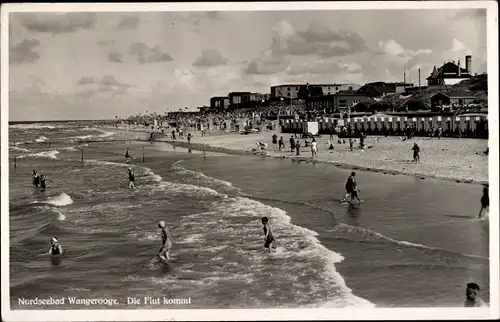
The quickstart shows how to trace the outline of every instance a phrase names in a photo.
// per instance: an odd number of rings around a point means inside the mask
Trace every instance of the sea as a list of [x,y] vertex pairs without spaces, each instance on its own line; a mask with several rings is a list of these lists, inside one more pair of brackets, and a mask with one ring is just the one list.
[[[10,296],[12,309],[133,309],[138,308],[165,309],[164,305],[145,303],[144,298],[190,299],[167,305],[170,309],[230,308],[462,307],[465,297],[465,285],[469,282],[479,283],[483,300],[489,303],[489,218],[477,219],[483,186],[406,176],[356,171],[363,203],[355,207],[338,202],[344,195],[344,184],[352,169],[343,169],[328,165],[267,158],[192,151],[160,142],[154,144],[129,140],[145,139],[145,135],[80,123],[35,123],[9,126],[9,198]],[[162,244],[158,220],[166,221],[172,240],[171,261],[166,265],[155,257]],[[269,255],[264,248],[264,235],[261,219],[268,216],[276,239],[277,251]],[[47,187],[44,192],[33,188],[31,174],[34,169],[46,177]],[[64,249],[60,259],[47,255],[52,236],[56,236]],[[20,299],[51,299],[65,299],[63,306],[43,303],[27,306]],[[128,167],[136,173],[136,189],[128,189]],[[83,304],[73,299],[110,299],[103,301]],[[133,157],[129,164],[124,157],[127,147]],[[128,298],[140,298],[141,302],[127,303]]]

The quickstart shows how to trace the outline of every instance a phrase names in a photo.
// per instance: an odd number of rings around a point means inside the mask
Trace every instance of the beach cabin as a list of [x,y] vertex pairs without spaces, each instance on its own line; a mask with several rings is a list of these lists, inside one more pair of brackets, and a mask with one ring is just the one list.
[[316,121],[311,122],[307,121],[302,123],[302,129],[304,134],[309,133],[313,135],[317,135],[319,132],[319,123]]

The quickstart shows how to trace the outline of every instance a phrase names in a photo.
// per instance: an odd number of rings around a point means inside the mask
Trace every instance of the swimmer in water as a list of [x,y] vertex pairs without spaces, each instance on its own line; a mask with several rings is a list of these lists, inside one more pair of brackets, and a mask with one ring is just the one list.
[[45,180],[46,180],[44,176],[45,175],[40,175],[40,188],[43,190],[45,190],[46,186]]
[[466,287],[466,299],[464,303],[464,307],[487,307],[486,303],[480,298],[480,286],[475,283],[468,283]]
[[269,221],[267,217],[263,217],[262,220],[263,227],[265,238],[265,242],[264,247],[271,253],[273,252],[273,248],[275,248],[274,242],[275,242],[273,234],[271,228],[268,223],[268,221]]
[[39,175],[36,170],[33,170],[32,181],[34,187],[37,188],[38,188],[39,184]]
[[128,169],[129,181],[129,188],[134,189],[135,187],[134,182],[135,178],[135,174],[133,173],[131,168]]
[[62,247],[59,243],[58,239],[56,237],[52,237],[51,244],[52,244],[50,249],[49,250],[49,254],[52,255],[61,255],[63,252]]
[[169,232],[164,221],[160,221],[157,226],[161,229],[162,245],[161,249],[159,250],[158,257],[163,260],[168,260],[170,259],[169,252],[172,246],[172,243],[169,237]]
[[478,218],[482,218],[483,212],[487,209],[485,208],[489,208],[489,189],[486,185],[483,189],[483,195],[481,198],[481,208],[479,213]]

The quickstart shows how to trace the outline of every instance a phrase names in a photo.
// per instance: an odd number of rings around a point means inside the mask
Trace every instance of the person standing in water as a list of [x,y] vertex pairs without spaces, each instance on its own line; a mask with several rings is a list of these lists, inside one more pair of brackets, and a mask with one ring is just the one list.
[[275,242],[273,234],[271,228],[268,223],[269,221],[268,217],[263,217],[262,220],[263,227],[265,239],[265,243],[264,246],[271,254],[273,251],[273,247],[275,250],[275,247],[274,242]]
[[34,187],[37,188],[38,188],[40,179],[39,175],[36,170],[33,170],[32,181]]
[[163,260],[168,260],[170,259],[169,252],[172,246],[172,243],[169,236],[170,234],[168,230],[164,221],[160,221],[157,226],[161,229],[162,245],[158,253],[158,257]]
[[342,200],[341,201],[341,202],[345,202],[350,195],[352,201],[352,192],[355,187],[355,172],[351,172],[351,174],[348,178],[346,184],[345,183],[346,194]]
[[488,186],[485,186],[483,189],[483,195],[481,198],[481,208],[479,213],[478,218],[482,218],[483,212],[487,209],[485,208],[489,208],[489,190]]
[[129,151],[128,147],[125,154],[126,162],[129,162],[131,157]]
[[41,175],[40,176],[40,188],[43,190],[45,190],[46,186],[46,181],[44,180],[46,180],[43,174]]
[[63,253],[62,246],[60,245],[58,240],[57,237],[52,237],[51,242],[51,246],[48,253],[51,255],[60,255]]
[[135,175],[132,170],[131,168],[128,169],[129,183],[129,188],[134,189],[135,187],[134,183],[135,179]]
[[192,136],[191,133],[188,133],[187,138],[189,144],[191,141]]
[[361,202],[361,200],[359,198],[359,189],[356,181],[354,179],[354,184],[350,196],[351,194],[351,198],[350,203],[352,204],[354,200],[355,199],[356,199],[358,204],[362,203]]

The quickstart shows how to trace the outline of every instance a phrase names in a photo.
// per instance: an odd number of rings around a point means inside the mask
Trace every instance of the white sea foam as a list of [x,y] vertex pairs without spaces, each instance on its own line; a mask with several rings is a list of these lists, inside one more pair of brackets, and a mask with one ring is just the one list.
[[[323,302],[315,304],[316,306],[335,307],[355,306],[360,307],[375,307],[372,303],[362,298],[355,296],[345,283],[344,278],[335,270],[335,263],[341,262],[345,257],[324,247],[317,238],[318,234],[308,229],[291,224],[291,218],[283,210],[269,206],[252,199],[241,197],[231,198],[212,189],[194,185],[168,182],[148,168],[143,168],[148,176],[158,183],[157,189],[166,190],[169,194],[176,193],[195,195],[202,195],[225,196],[227,201],[217,203],[218,205],[211,214],[207,213],[202,216],[195,214],[186,217],[185,225],[191,224],[194,230],[184,238],[175,242],[181,244],[204,244],[205,239],[204,230],[212,233],[229,235],[240,234],[241,238],[246,237],[247,232],[241,231],[241,224],[228,222],[227,218],[232,216],[237,217],[254,217],[257,221],[264,215],[270,217],[272,226],[276,229],[275,236],[279,241],[280,252],[272,255],[287,258],[297,256],[306,259],[315,258],[316,262],[320,257],[323,268],[322,273],[325,281],[339,288],[342,295],[337,298],[329,299],[327,303]],[[252,255],[257,265],[267,257],[258,252]],[[157,237],[149,235],[135,236],[142,240],[149,240]],[[124,166],[128,165],[109,162],[97,161],[101,164],[110,164]],[[197,175],[206,179],[212,180],[214,179],[204,175]],[[219,217],[219,222],[213,218],[209,219],[209,215]],[[209,252],[220,251],[221,247],[216,247]],[[151,262],[150,266],[157,267],[156,263]],[[310,292],[316,291],[313,286]],[[197,222],[202,220],[203,224]]]
[[[277,227],[275,233],[281,230],[285,231],[290,229],[301,235],[303,239],[307,241],[307,247],[297,245],[299,249],[294,255],[303,256],[307,258],[318,255],[325,259],[323,275],[325,276],[325,281],[329,281],[341,288],[343,296],[327,303],[322,303],[321,306],[328,305],[335,307],[345,306],[346,301],[350,306],[363,307],[374,307],[374,304],[362,298],[358,297],[353,294],[351,289],[347,287],[343,278],[336,270],[334,265],[344,260],[344,258],[341,254],[331,251],[321,244],[317,238],[318,233],[303,227],[291,224],[291,218],[284,210],[266,205],[254,200],[242,197],[237,197],[234,205],[236,213],[245,209],[247,212],[255,211],[261,214],[267,214],[273,222],[273,226]],[[280,242],[278,247],[282,248],[282,253],[285,253],[288,245],[283,245]]]
[[102,138],[111,136],[116,133],[114,132],[104,131],[104,133],[100,135],[99,135],[96,137]]
[[25,148],[20,148],[16,146],[10,146],[9,148],[16,151],[25,152],[30,152],[30,150]]
[[61,150],[72,151],[78,151],[78,150],[76,146],[72,146],[70,147],[66,147],[60,148]]
[[[181,222],[182,231],[190,231],[189,236],[178,242],[183,244],[190,243],[203,247],[203,251],[218,252],[221,248],[210,249],[206,245],[207,233],[227,236],[232,241],[230,246],[224,245],[232,248],[229,252],[251,259],[250,270],[253,274],[260,271],[266,267],[268,257],[263,254],[262,245],[249,242],[255,238],[256,234],[260,229],[260,218],[268,215],[280,251],[269,256],[283,259],[292,265],[291,272],[283,271],[292,281],[301,271],[310,274],[309,265],[319,265],[321,277],[305,286],[300,295],[305,298],[310,296],[314,297],[317,290],[331,287],[339,291],[332,291],[327,298],[327,302],[314,303],[313,306],[340,307],[352,306],[357,307],[375,307],[372,303],[362,298],[355,296],[345,283],[344,279],[336,270],[334,265],[345,259],[342,255],[332,251],[323,246],[317,238],[318,234],[308,229],[294,225],[290,222],[291,218],[281,209],[272,207],[249,198],[235,197],[214,204],[211,212],[193,214],[185,217]],[[219,262],[212,257],[211,265],[220,269],[227,267],[227,259]],[[248,225],[248,221],[254,218],[256,225]],[[242,223],[239,218],[247,218]],[[238,218],[233,221],[230,217]],[[304,267],[303,263],[310,263]]]
[[9,128],[24,129],[52,129],[56,128],[54,126],[37,123],[33,123],[31,124],[21,124],[9,125]]
[[186,194],[196,196],[204,196],[208,195],[215,196],[221,196],[221,194],[213,189],[188,184],[176,183],[164,181],[159,183],[158,190],[166,191],[170,194],[177,193],[182,194]]
[[57,220],[58,220],[62,221],[66,219],[66,215],[65,215],[59,211],[58,210],[54,210],[58,215]]
[[55,197],[50,198],[49,200],[45,201],[45,203],[50,204],[56,206],[64,206],[72,204],[73,202],[72,198],[67,194],[63,192],[59,195]]
[[156,190],[167,191],[170,193],[176,193],[194,195],[207,195],[220,196],[220,193],[212,189],[206,187],[202,187],[190,184],[176,183],[165,181],[163,179],[160,175],[156,174],[148,168],[144,168],[147,175],[148,175],[155,181],[159,183]]
[[70,141],[82,140],[86,140],[92,138],[92,135],[86,135],[82,136],[77,136],[71,137],[69,138],[73,140]]
[[38,142],[44,142],[48,140],[48,138],[44,136],[40,136],[33,141]]
[[[179,173],[187,174],[196,178],[204,180],[209,181],[216,184],[237,190],[241,190],[240,189],[233,186],[231,182],[226,181],[214,178],[206,175],[201,172],[190,170],[178,165],[180,162],[179,163],[175,162],[176,163],[172,164],[172,169],[176,170]],[[178,160],[181,161],[183,160]]]
[[26,158],[33,157],[38,158],[36,157],[44,158],[57,159],[57,154],[59,154],[59,151],[55,150],[50,150],[52,151],[44,151],[42,152],[29,154],[18,157],[21,158]]

